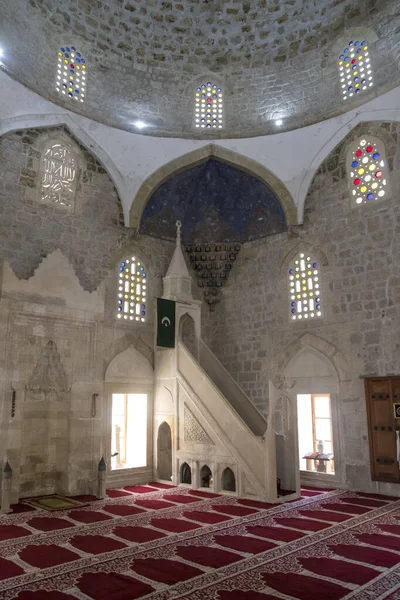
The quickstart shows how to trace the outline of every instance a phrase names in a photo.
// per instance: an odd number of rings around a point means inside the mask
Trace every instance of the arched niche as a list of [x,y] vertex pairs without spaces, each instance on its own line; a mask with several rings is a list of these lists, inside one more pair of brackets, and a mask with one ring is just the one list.
[[211,487],[212,481],[212,472],[208,465],[203,465],[200,471],[200,486],[203,487]]
[[135,382],[152,383],[154,374],[152,365],[149,360],[134,347],[129,347],[121,352],[111,360],[106,370],[105,379],[106,383],[124,383]]
[[167,422],[164,421],[158,428],[157,443],[157,474],[159,479],[170,481],[172,476],[172,438],[171,429]]
[[215,159],[255,177],[269,187],[279,200],[284,212],[287,225],[297,224],[297,208],[290,193],[282,182],[276,175],[254,160],[217,145],[210,144],[178,157],[161,167],[147,178],[140,187],[132,203],[130,211],[130,226],[135,229],[139,227],[144,209],[148,201],[158,188],[173,176],[210,160]]
[[[343,479],[343,467],[340,407],[340,384],[347,379],[347,366],[343,355],[331,342],[307,333],[292,344],[279,359],[274,375],[280,389],[273,404],[270,408],[275,430],[277,475],[281,480],[281,486],[286,489],[295,476],[290,466],[294,462],[296,470],[300,469],[307,482],[326,477],[335,484]],[[305,429],[310,428],[307,415],[312,413],[312,397],[329,395],[334,462],[334,474],[329,473],[328,462],[326,466],[326,474],[319,462],[315,463],[301,458],[310,452],[317,452],[318,448],[309,447],[309,443],[302,441],[305,437]],[[311,472],[314,464],[317,472]],[[330,453],[325,448],[323,453]]]
[[185,462],[181,465],[180,470],[180,483],[190,485],[192,482],[192,477],[191,468],[188,463]]
[[236,481],[234,473],[229,467],[226,467],[223,471],[221,475],[221,487],[223,491],[227,491],[234,492],[236,491]]
[[197,356],[197,344],[194,319],[186,312],[181,318],[179,322],[179,337],[184,344],[191,353],[195,356]]

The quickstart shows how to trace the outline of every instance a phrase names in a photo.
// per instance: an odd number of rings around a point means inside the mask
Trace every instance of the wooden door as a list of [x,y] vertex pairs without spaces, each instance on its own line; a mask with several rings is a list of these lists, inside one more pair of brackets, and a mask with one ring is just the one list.
[[[392,385],[392,378],[370,378],[365,381],[369,431],[371,470],[371,476],[373,480],[392,482],[399,482],[399,470],[396,452],[396,427],[393,410]],[[394,384],[396,390],[396,394],[400,399],[400,379],[394,378],[396,381]]]

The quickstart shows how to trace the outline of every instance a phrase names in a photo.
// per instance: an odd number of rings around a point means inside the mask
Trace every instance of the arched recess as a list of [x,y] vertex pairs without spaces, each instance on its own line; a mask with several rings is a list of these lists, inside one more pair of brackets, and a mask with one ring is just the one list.
[[181,318],[179,322],[179,337],[181,340],[192,354],[197,357],[197,342],[195,328],[195,323],[193,318],[186,312]]
[[180,483],[186,484],[190,485],[192,483],[192,479],[191,468],[188,463],[185,462],[181,465],[180,470]]
[[133,335],[129,335],[118,339],[106,348],[104,358],[104,371],[103,371],[105,380],[107,381],[107,372],[113,360],[120,354],[129,349],[137,350],[148,362],[153,369],[154,365],[154,357],[152,349],[139,337]]
[[318,260],[319,264],[323,267],[328,266],[328,259],[326,255],[320,247],[304,241],[299,239],[294,245],[284,256],[281,261],[280,275],[282,277],[287,275],[287,270],[288,266],[294,259],[299,252],[303,252],[306,254],[310,254],[314,259]]
[[[327,477],[323,469],[325,468],[331,483],[333,477],[335,485],[343,481],[345,475],[342,432],[342,419],[340,403],[341,395],[341,384],[349,379],[346,362],[343,355],[332,343],[311,334],[306,333],[292,343],[279,359],[273,373],[274,386],[280,390],[275,396],[275,400],[270,407],[270,416],[275,435],[277,478],[282,480],[282,487],[292,486],[296,479],[296,473],[300,467],[304,478],[309,482],[314,478]],[[330,397],[330,410],[334,463],[324,463],[309,461],[301,458],[310,452],[330,453],[329,444],[322,450],[313,447],[314,429],[312,411],[312,396]],[[305,431],[309,430],[309,440]],[[334,474],[330,476],[330,470],[334,470]],[[312,468],[318,472],[311,472]]]
[[164,421],[158,428],[157,443],[157,475],[159,479],[170,481],[172,477],[172,438],[171,429],[167,422]]
[[209,159],[214,158],[256,177],[273,191],[280,202],[284,211],[287,224],[292,225],[297,224],[297,210],[291,194],[277,176],[262,165],[254,160],[215,144],[209,144],[189,153],[183,155],[162,166],[145,180],[139,189],[131,206],[129,222],[130,227],[137,229],[140,224],[142,214],[147,202],[153,193],[172,176],[203,163]]
[[[355,109],[341,116],[341,122],[344,123],[341,127],[332,129],[332,134],[328,139],[318,150],[314,155],[306,168],[304,168],[303,175],[297,194],[298,205],[297,206],[297,222],[302,225],[304,217],[304,208],[310,187],[319,168],[322,163],[341,142],[345,139],[348,134],[360,124],[375,121],[380,122],[384,121],[389,122],[400,122],[400,108],[384,108],[380,110],[370,110],[365,112]],[[338,124],[335,120],[335,128]]]
[[61,114],[31,114],[19,115],[8,119],[0,120],[0,137],[12,132],[32,128],[47,128],[64,126],[71,136],[80,142],[89,152],[93,154],[102,165],[110,177],[118,193],[123,208],[124,214],[125,224],[128,225],[128,219],[127,208],[130,204],[127,193],[125,182],[114,162],[103,148],[85,131],[78,125],[69,114],[63,113]]
[[203,487],[212,487],[212,472],[208,465],[203,465],[201,469],[200,470],[200,486]]
[[321,354],[332,363],[336,370],[339,381],[347,381],[349,378],[347,363],[343,355],[337,347],[330,342],[309,333],[305,333],[300,337],[289,345],[287,349],[280,356],[273,371],[272,382],[280,384],[284,376],[286,367],[294,357],[308,346]]
[[228,491],[235,492],[236,490],[236,481],[234,473],[229,467],[226,467],[223,471],[221,475],[221,487],[223,491]]

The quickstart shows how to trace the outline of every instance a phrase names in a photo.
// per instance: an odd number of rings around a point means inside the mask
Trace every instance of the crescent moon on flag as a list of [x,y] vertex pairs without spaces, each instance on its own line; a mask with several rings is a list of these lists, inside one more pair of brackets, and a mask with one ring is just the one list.
[[166,317],[163,317],[161,321],[162,325],[165,325],[163,326],[167,327],[171,325],[171,322],[169,318],[165,316]]

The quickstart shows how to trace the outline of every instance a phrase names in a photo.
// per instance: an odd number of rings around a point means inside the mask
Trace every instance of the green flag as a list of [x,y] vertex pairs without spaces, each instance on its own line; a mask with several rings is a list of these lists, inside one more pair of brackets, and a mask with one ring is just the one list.
[[175,348],[175,302],[167,299],[157,298],[157,346],[169,348]]

